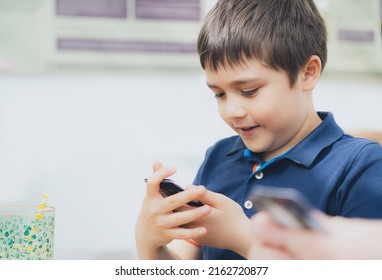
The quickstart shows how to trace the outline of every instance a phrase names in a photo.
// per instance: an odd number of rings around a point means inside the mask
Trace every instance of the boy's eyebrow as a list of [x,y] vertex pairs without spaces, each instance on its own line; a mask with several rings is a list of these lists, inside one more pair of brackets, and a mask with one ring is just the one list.
[[[244,85],[249,83],[258,82],[262,80],[259,78],[254,78],[256,79],[251,79],[241,80],[233,81],[229,83],[229,86],[237,86]],[[219,86],[214,84],[208,83],[208,80],[207,82],[207,86],[210,88],[219,88]]]

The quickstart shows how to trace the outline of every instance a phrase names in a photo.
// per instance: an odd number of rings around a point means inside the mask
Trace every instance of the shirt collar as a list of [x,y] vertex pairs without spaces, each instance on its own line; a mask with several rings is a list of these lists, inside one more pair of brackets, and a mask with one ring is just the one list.
[[329,146],[335,142],[343,136],[344,132],[338,125],[335,121],[333,114],[329,112],[318,112],[319,117],[322,119],[322,123],[298,144],[291,149],[285,156],[285,157],[302,164],[308,167],[312,164],[320,152],[325,148]]
[[243,141],[242,141],[241,137],[238,136],[235,142],[232,146],[230,150],[224,155],[227,156],[231,156],[240,151],[246,149],[246,146],[245,146]]
[[[285,155],[285,157],[295,162],[308,167],[312,164],[320,152],[325,148],[329,146],[340,138],[341,138],[344,132],[335,121],[333,114],[329,112],[318,112],[319,117],[322,119],[322,123],[298,144],[289,150]],[[246,148],[241,138],[239,136],[226,156],[230,156],[240,151],[241,151],[245,158],[256,161],[263,162],[261,155],[256,153],[245,154]]]

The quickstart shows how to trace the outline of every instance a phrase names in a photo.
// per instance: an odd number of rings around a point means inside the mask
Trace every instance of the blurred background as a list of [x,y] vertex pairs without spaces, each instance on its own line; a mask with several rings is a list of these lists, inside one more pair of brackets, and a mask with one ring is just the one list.
[[[178,171],[173,178],[183,185],[192,182],[206,149],[222,137],[233,135],[230,129],[220,120],[213,95],[205,85],[205,78],[196,53],[196,40],[203,17],[216,1],[209,0],[0,0],[0,204],[38,204],[43,192],[50,193],[48,204],[56,207],[55,259],[135,259],[134,226],[145,191],[144,178],[150,175],[152,162],[157,159],[169,166],[176,166]],[[314,94],[317,110],[332,111],[338,123],[347,131],[362,130],[381,131],[382,113],[382,51],[381,34],[382,0],[315,0],[326,21],[329,32],[329,55],[327,68]]]

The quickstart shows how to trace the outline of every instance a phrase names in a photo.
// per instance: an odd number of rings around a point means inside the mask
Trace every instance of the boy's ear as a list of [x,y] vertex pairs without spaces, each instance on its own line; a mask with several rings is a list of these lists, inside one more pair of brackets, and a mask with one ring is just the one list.
[[320,58],[316,55],[314,55],[310,57],[308,61],[305,65],[302,72],[303,78],[303,87],[304,91],[308,91],[311,92],[315,87],[321,75],[321,71],[322,67]]

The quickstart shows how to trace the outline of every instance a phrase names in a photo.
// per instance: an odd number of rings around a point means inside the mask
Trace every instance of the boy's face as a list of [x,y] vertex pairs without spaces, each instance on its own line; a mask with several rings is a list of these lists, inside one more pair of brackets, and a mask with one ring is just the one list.
[[207,84],[216,96],[220,115],[227,124],[240,135],[248,149],[257,153],[262,153],[264,159],[268,160],[288,150],[302,140],[313,128],[313,113],[317,117],[312,102],[311,93],[303,91],[303,73],[299,74],[296,82],[291,88],[287,73],[281,70],[276,70],[254,60],[247,60],[245,64],[241,64],[233,67],[221,67],[216,71],[206,68]]

